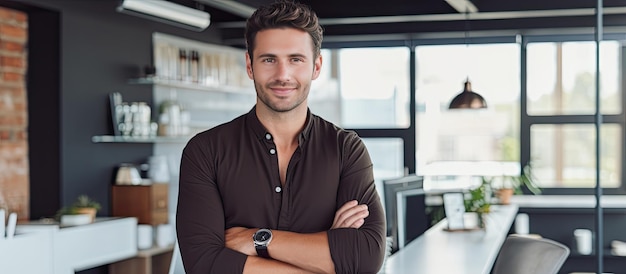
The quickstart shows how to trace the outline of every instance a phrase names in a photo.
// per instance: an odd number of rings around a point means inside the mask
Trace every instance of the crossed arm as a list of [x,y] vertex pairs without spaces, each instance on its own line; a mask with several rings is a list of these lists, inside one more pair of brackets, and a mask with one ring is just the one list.
[[[248,255],[244,268],[244,273],[335,273],[335,268],[331,255],[326,231],[306,234],[284,231],[273,230],[273,239],[267,250],[273,259],[258,258],[252,239],[252,235],[259,228],[233,227],[225,231],[226,247]],[[331,229],[344,228],[358,229],[364,224],[365,218],[370,215],[366,204],[359,205],[357,201],[353,200],[346,203],[336,212]]]

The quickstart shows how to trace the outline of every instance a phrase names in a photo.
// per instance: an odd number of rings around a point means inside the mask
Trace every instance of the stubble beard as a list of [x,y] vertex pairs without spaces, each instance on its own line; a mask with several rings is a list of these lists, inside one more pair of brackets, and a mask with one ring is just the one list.
[[271,86],[281,85],[275,82],[264,86],[258,83],[254,79],[255,90],[256,88],[257,97],[262,103],[270,109],[275,112],[282,113],[288,112],[293,110],[300,106],[306,99],[308,95],[309,91],[310,85],[300,86],[302,85],[297,85],[296,87],[298,95],[293,103],[286,104],[282,102],[287,100],[281,98],[277,98],[273,102],[271,94],[270,87]]

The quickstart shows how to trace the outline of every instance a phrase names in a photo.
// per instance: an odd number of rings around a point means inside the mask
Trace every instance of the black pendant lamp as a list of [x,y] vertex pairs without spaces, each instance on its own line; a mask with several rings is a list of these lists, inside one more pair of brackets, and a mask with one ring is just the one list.
[[[468,77],[465,82],[463,91],[461,93],[454,97],[449,106],[449,109],[476,109],[487,108],[487,104],[484,98],[479,94],[472,91],[471,84]],[[469,35],[469,10],[466,6],[465,17],[465,39],[466,49],[469,45],[468,41]]]
[[461,93],[454,97],[449,106],[449,109],[474,109],[487,108],[487,103],[483,97],[479,94],[474,92],[471,87],[471,83],[468,78],[464,85],[464,89]]

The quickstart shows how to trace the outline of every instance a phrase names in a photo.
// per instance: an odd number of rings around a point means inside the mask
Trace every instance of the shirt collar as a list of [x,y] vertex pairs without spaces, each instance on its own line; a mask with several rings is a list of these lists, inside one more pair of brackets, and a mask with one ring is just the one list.
[[[249,127],[258,139],[264,140],[266,135],[269,133],[261,123],[258,118],[256,114],[256,106],[254,106],[248,113],[246,116],[246,120],[248,121]],[[302,144],[307,140],[313,127],[313,115],[307,107],[307,116],[304,128],[299,135],[299,143]]]

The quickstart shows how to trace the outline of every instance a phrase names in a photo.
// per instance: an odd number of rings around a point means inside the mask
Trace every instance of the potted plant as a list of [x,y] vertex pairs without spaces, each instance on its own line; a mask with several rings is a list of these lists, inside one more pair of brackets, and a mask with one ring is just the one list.
[[536,195],[541,193],[540,187],[535,183],[535,179],[532,173],[532,168],[530,164],[526,164],[519,175],[515,176],[503,176],[502,180],[502,184],[497,188],[495,193],[501,204],[509,204],[511,199],[512,195],[517,194],[522,194],[522,188],[525,187],[532,193]]
[[94,222],[97,211],[101,209],[101,205],[97,202],[86,195],[80,195],[77,199],[72,206],[77,214],[89,214],[91,217],[91,221]]
[[483,228],[485,227],[484,218],[484,214],[489,213],[491,205],[491,188],[492,178],[481,176],[481,184],[476,188],[469,190],[469,199],[465,199],[465,208],[466,212],[475,212],[477,216],[478,227]]
[[61,221],[63,215],[73,215],[84,214],[89,215],[90,222],[94,222],[97,211],[101,209],[101,205],[96,201],[86,195],[80,195],[72,205],[65,207],[61,208],[56,214],[55,219]]

